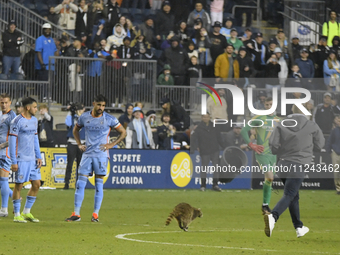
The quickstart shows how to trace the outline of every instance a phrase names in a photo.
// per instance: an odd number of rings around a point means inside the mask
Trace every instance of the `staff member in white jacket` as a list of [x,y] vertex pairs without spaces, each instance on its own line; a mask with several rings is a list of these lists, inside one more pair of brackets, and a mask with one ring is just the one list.
[[275,47],[274,53],[276,54],[278,61],[279,66],[280,64],[281,70],[278,74],[280,86],[283,87],[284,87],[288,76],[288,68],[287,63],[283,55],[282,49],[278,47],[276,49]]
[[73,3],[74,0],[64,0],[62,3],[55,7],[55,10],[54,8],[56,14],[60,14],[59,22],[59,26],[60,26],[65,30],[74,35],[75,34],[76,16],[76,15],[78,11],[78,6]]

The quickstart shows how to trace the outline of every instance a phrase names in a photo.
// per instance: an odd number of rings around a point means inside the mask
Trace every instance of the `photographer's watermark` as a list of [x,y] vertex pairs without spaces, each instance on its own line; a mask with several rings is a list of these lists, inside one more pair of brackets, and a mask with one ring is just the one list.
[[[281,107],[282,111],[281,114],[285,116],[286,114],[286,105],[290,104],[294,105],[299,108],[304,115],[310,116],[311,114],[303,105],[303,103],[307,103],[311,98],[311,93],[307,89],[301,88],[281,88]],[[245,115],[244,106],[244,97],[243,93],[241,89],[233,85],[223,84],[215,84],[215,88],[218,89],[220,88],[227,89],[230,91],[233,97],[233,115]],[[273,103],[271,109],[267,110],[259,110],[254,108],[253,103],[253,88],[247,88],[247,94],[248,98],[247,102],[249,111],[255,115],[269,115],[275,112],[277,108],[278,102],[278,89],[273,87],[272,92]],[[201,98],[201,112],[204,116],[207,112],[206,102],[207,100],[207,95],[202,93]],[[304,98],[300,98],[290,99],[286,97],[287,93],[301,93],[307,96]],[[204,84],[206,86],[212,89],[214,93],[218,94],[215,89],[208,85]],[[211,96],[211,93],[207,93]]]

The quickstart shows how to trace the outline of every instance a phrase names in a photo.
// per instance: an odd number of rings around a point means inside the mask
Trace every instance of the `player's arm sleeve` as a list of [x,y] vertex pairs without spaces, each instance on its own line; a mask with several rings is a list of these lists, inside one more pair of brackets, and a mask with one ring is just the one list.
[[252,127],[251,127],[246,123],[245,127],[243,127],[241,131],[241,135],[243,139],[246,143],[247,144],[249,144],[251,142],[249,137],[248,132],[250,131]]
[[117,118],[111,118],[111,125],[110,123],[111,128],[117,129],[121,126],[122,126],[120,122],[119,122]]
[[9,141],[9,150],[10,156],[12,163],[13,164],[17,164],[16,151],[17,142],[17,138],[19,131],[19,127],[17,122],[12,121],[10,126]]
[[80,129],[84,127],[84,115],[81,115],[78,119],[76,126]]
[[249,137],[248,132],[250,131],[251,127],[250,128],[247,124],[247,126],[243,127],[241,131],[241,135],[244,140],[246,143],[247,144],[249,144],[251,142]]
[[11,157],[12,164],[17,164],[16,151],[17,136],[13,135],[10,135],[9,138],[9,147],[10,159]]
[[41,158],[40,148],[38,134],[36,134],[34,140],[34,147],[36,158],[41,159],[42,157]]
[[279,127],[276,127],[271,135],[269,139],[269,146],[271,150],[274,155],[277,155],[281,147],[280,135],[280,131]]

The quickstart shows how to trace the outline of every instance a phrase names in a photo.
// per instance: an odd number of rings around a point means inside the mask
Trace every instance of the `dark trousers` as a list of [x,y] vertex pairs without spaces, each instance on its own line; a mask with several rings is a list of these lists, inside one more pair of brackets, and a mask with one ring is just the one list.
[[82,151],[79,149],[77,145],[74,145],[70,143],[68,143],[67,150],[67,164],[65,176],[65,184],[69,184],[69,183],[71,177],[73,164],[75,159],[76,159],[77,165],[76,175],[76,179],[77,181],[78,174],[78,170],[82,155]]
[[[206,167],[206,170],[210,162],[211,161],[213,166],[217,166],[215,165],[219,164],[219,156],[220,152],[218,151],[208,155],[200,155],[201,157],[201,162],[202,166]],[[201,187],[206,187],[206,177],[207,173],[202,171],[200,172],[201,182]],[[213,186],[216,185],[217,185],[219,179],[219,175],[217,171],[216,170],[213,174]]]
[[294,228],[301,228],[304,224],[300,221],[299,198],[299,190],[304,178],[304,172],[300,173],[300,164],[292,162],[280,160],[277,166],[284,166],[291,169],[292,172],[295,168],[297,173],[289,173],[283,178],[281,178],[284,184],[284,195],[276,205],[272,211],[272,213],[276,221],[278,220],[280,215],[288,208],[290,213]]

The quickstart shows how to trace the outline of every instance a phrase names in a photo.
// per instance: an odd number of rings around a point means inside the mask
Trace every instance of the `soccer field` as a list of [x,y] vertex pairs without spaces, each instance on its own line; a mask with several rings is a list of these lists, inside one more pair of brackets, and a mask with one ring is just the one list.
[[[193,190],[105,190],[103,202],[99,217],[100,223],[92,223],[91,219],[93,204],[94,190],[86,190],[84,202],[81,212],[82,220],[78,222],[65,222],[64,219],[71,215],[73,208],[74,190],[41,190],[31,212],[42,222],[21,224],[13,222],[13,215],[0,219],[0,255],[27,254],[263,254],[340,254],[339,238],[340,234],[340,196],[333,191],[300,191],[301,220],[310,228],[310,232],[301,238],[297,238],[291,222],[288,210],[283,214],[275,227],[271,238],[265,237],[263,217],[261,213],[262,191],[258,190],[225,191],[220,193],[208,190],[204,192]],[[189,228],[189,232],[185,232],[179,229],[175,220],[167,228],[163,225],[174,206],[181,202],[186,202],[195,207],[201,208],[204,216],[193,221]],[[272,193],[272,206],[280,199],[283,191],[278,194]],[[23,207],[27,190],[23,190]],[[8,210],[12,211],[11,203]]]

